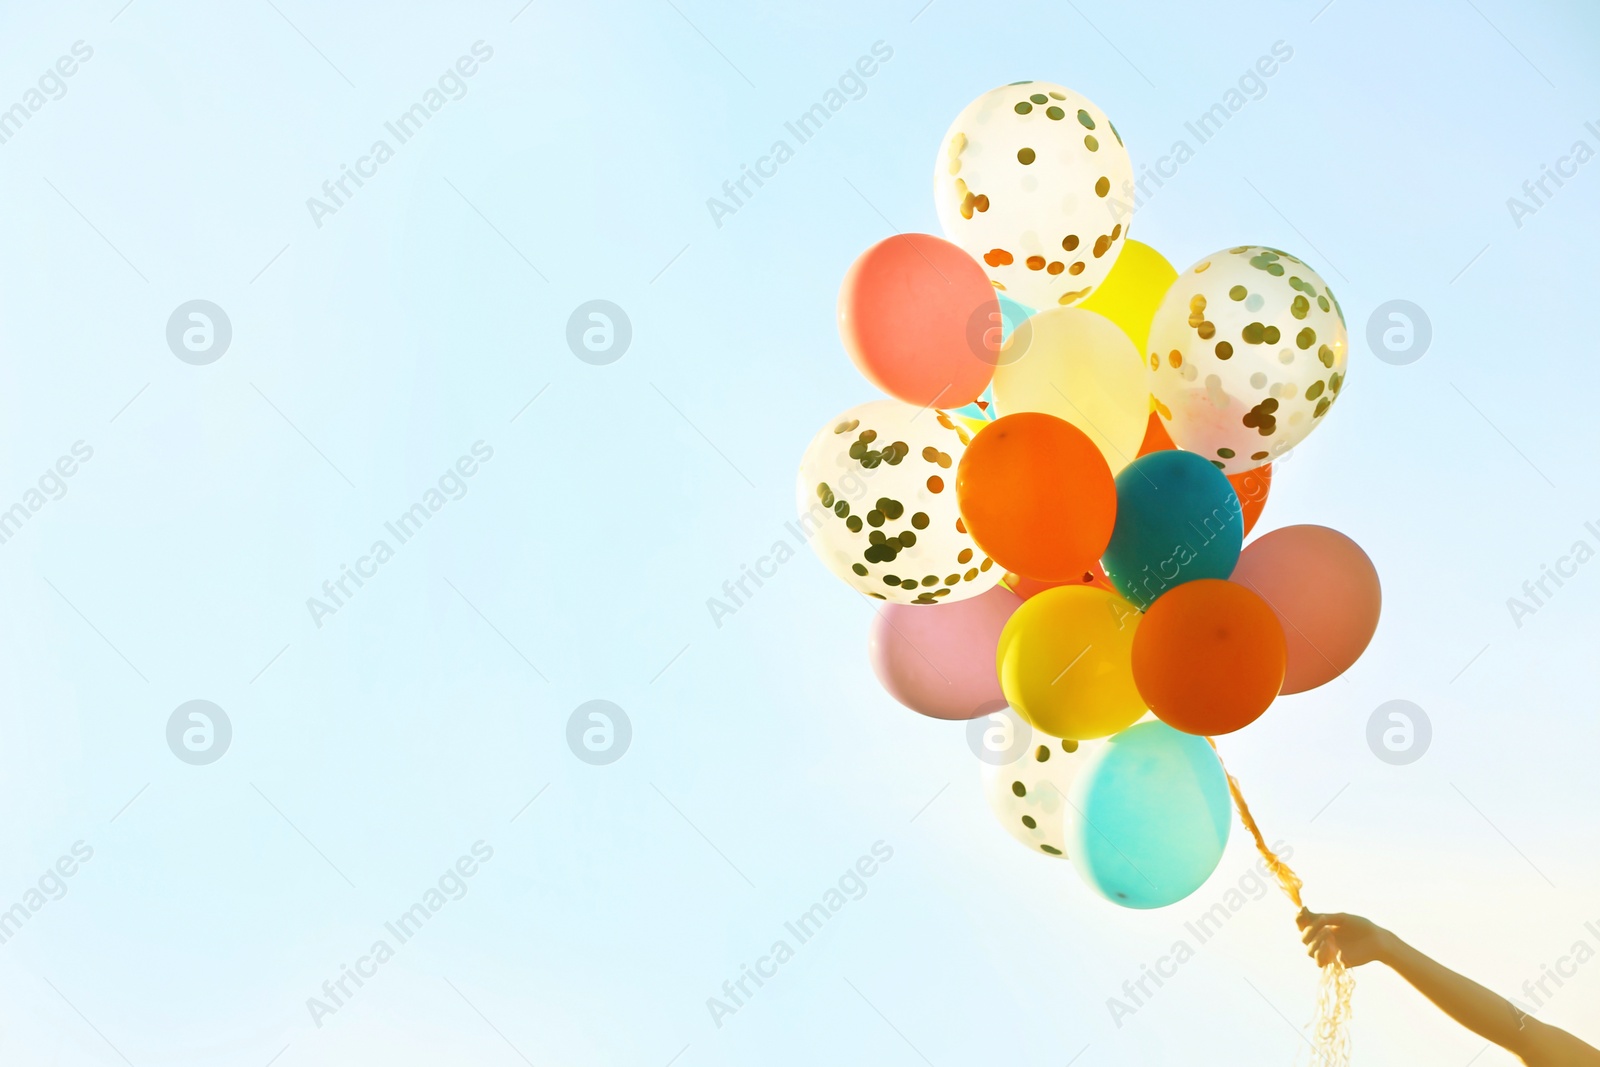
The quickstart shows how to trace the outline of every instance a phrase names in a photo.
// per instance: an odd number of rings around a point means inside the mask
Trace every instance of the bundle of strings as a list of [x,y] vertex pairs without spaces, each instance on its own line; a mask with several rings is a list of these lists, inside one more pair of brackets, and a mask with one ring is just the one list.
[[[1353,1011],[1354,977],[1338,957],[1322,968],[1318,994],[1317,1013],[1313,1026],[1312,1053],[1314,1067],[1347,1067],[1351,1060],[1349,1025]],[[1244,798],[1237,780],[1224,766],[1230,792],[1243,824],[1250,833],[1259,852],[1285,894],[1298,910],[1306,910],[1302,898],[1303,880],[1269,847]]]

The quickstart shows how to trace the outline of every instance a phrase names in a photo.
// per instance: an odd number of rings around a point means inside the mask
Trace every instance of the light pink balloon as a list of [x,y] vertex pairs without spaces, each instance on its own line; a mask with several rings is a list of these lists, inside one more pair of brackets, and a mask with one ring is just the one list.
[[1381,609],[1381,589],[1377,572],[1369,557],[1353,540],[1332,529],[1314,525],[1298,525],[1272,530],[1244,548],[1231,579],[1257,592],[1277,613],[1287,638],[1288,664],[1282,694],[1300,693],[1324,684],[1347,670],[1360,657],[1375,633]]
[[930,606],[892,603],[880,606],[869,635],[869,658],[880,683],[896,700],[921,714],[940,719],[967,720],[1000,710],[1007,705],[999,684],[996,667],[996,649],[1002,629],[1023,600],[998,585],[983,594],[961,601]]

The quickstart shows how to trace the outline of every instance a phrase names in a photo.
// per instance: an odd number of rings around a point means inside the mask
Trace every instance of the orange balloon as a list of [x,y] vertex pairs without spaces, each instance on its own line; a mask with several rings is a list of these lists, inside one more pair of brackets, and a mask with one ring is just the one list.
[[1015,594],[1025,600],[1049,589],[1065,586],[1088,585],[1111,591],[1112,587],[1100,564],[1097,561],[1080,575],[1066,581],[1058,582],[1041,581],[1012,572],[1006,572],[1001,582]]
[[956,480],[957,498],[965,527],[984,552],[1007,570],[1044,582],[1066,583],[1090,570],[1108,544],[1115,523],[1116,495],[1112,474],[1098,447],[1080,429],[1052,415],[1021,411],[1001,418],[982,429],[968,446],[958,466]]
[[1253,469],[1227,476],[1241,503],[1246,536],[1256,524],[1265,506],[1270,488],[1272,475],[1271,463]]
[[1231,579],[1259,594],[1279,616],[1288,642],[1288,662],[1282,693],[1299,693],[1327,683],[1354,664],[1373,637],[1380,617],[1382,596],[1378,575],[1372,561],[1352,539],[1330,528],[1312,525],[1295,525],[1271,531],[1245,548]]
[[1197,579],[1172,588],[1149,607],[1135,635],[1132,650],[1133,675],[1140,694],[1160,719],[1180,731],[1210,737],[1240,730],[1261,716],[1279,693],[1286,673],[1286,637],[1277,616],[1265,600],[1240,584],[1220,579]]
[[897,399],[919,407],[957,408],[976,400],[991,382],[998,359],[1000,312],[998,298],[981,265],[958,246],[930,234],[910,233],[891,236],[862,253],[848,271],[840,289],[837,311],[841,340],[860,371],[875,385]]
[[1175,449],[1176,446],[1168,434],[1158,412],[1151,411],[1148,418],[1146,434],[1136,456],[1142,456],[1158,451]]
[[[1245,534],[1249,533],[1258,520],[1265,505],[1271,482],[1271,463],[1227,477],[1241,503]],[[1177,449],[1158,413],[1153,410],[1149,416],[1145,436],[1137,455],[1142,456],[1159,451]]]

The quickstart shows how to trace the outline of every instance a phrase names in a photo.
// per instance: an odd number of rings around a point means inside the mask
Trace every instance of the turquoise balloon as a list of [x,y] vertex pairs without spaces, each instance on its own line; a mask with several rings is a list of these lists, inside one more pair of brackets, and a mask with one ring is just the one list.
[[[1001,343],[1008,339],[1021,323],[1034,314],[1033,310],[1009,298],[1003,294],[997,294],[999,302],[1001,319]],[[951,413],[975,419],[992,420],[998,417],[995,411],[992,385],[987,387],[978,401],[953,409]]]
[[1002,341],[1008,339],[1010,335],[1025,320],[1035,314],[1034,310],[1011,299],[1003,293],[997,293],[1002,319]]
[[1218,866],[1229,837],[1232,813],[1225,771],[1207,739],[1177,731],[1163,723],[1151,720],[1114,735],[1090,758],[1069,790],[1066,831],[1067,853],[1084,881],[1103,898],[1130,909],[1158,909],[1179,902],[1200,888]]
[[1192,452],[1168,449],[1137,458],[1116,475],[1117,513],[1111,538],[1101,563],[1115,590],[1143,611],[1161,595],[1178,584],[1202,578],[1226,579],[1234,572],[1242,546],[1244,530],[1241,502],[1225,475],[1211,462]]

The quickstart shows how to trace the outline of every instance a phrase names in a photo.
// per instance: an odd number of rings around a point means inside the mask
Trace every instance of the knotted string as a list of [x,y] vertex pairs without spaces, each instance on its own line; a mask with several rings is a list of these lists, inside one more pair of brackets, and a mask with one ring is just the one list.
[[[1322,969],[1311,1044],[1314,1066],[1319,1067],[1347,1067],[1351,1060],[1349,1026],[1353,1011],[1354,977],[1340,959],[1336,958]],[[1237,780],[1223,764],[1223,768],[1234,804],[1245,827],[1249,832],[1267,867],[1275,877],[1286,896],[1301,911],[1306,911],[1302,898],[1303,880],[1268,845],[1245,800]]]

